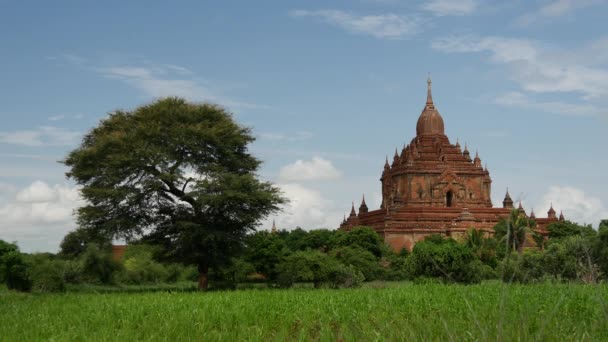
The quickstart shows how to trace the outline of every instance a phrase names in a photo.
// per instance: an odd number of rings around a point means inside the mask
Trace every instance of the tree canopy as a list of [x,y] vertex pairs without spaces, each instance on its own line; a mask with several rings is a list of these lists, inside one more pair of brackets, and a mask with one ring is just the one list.
[[81,145],[70,153],[63,162],[71,169],[66,175],[82,187],[82,194],[88,204],[78,209],[78,223],[81,228],[99,231],[109,237],[131,239],[143,237],[148,241],[164,245],[172,257],[184,262],[198,265],[201,288],[206,288],[208,268],[228,262],[232,253],[240,247],[247,232],[253,231],[262,218],[276,211],[285,200],[278,189],[269,182],[260,181],[256,174],[261,162],[249,153],[248,146],[254,139],[249,128],[243,127],[236,123],[231,114],[221,107],[209,104],[193,104],[178,98],[166,98],[130,111],[118,110],[102,121],[84,137]]

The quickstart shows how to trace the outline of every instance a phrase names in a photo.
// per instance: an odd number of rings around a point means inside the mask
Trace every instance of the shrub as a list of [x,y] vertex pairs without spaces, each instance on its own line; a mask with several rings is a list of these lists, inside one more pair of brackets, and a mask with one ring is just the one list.
[[378,279],[382,274],[382,270],[375,256],[370,252],[356,245],[354,246],[341,247],[332,251],[331,255],[335,257],[339,261],[345,265],[349,265],[354,267],[354,269],[362,273],[367,281]]
[[450,238],[444,238],[438,235],[433,235],[415,245],[411,255],[407,258],[406,265],[406,272],[408,272],[414,277],[436,277],[451,282],[474,283],[480,280],[478,276],[470,268],[476,265],[470,265],[472,261],[476,260],[472,251],[464,245],[458,243],[454,240]]
[[84,279],[83,268],[82,263],[77,260],[68,260],[64,262],[63,277],[65,282],[71,284],[77,284],[82,283]]
[[47,261],[33,265],[31,274],[32,278],[32,289],[37,292],[61,292],[65,291],[65,285],[64,274],[65,264],[60,261]]
[[305,282],[312,281],[315,288],[319,288],[323,282],[328,282],[330,273],[334,271],[337,267],[338,261],[332,257],[324,253],[317,251],[298,251],[285,258],[285,261],[277,266],[278,273],[277,284],[282,287],[290,287],[296,282],[301,281]]
[[503,281],[509,282],[513,281],[517,282],[526,283],[536,282],[544,279],[545,277],[543,254],[536,251],[527,251],[521,254],[515,253],[511,253],[499,264],[498,273],[501,274]]
[[334,268],[328,272],[328,278],[329,284],[331,288],[350,288],[359,287],[365,279],[364,275],[355,266],[351,265],[336,264]]
[[101,250],[95,245],[89,245],[84,253],[82,257],[82,264],[84,279],[89,282],[108,284],[112,282],[114,273],[120,267],[112,259],[110,253]]
[[1,259],[3,273],[2,277],[5,281],[9,289],[26,292],[31,290],[32,282],[30,272],[30,266],[26,261],[22,254],[17,250],[5,252]]
[[377,257],[381,257],[384,250],[385,252],[384,244],[375,230],[369,227],[361,226],[354,228],[346,234],[339,234],[337,238],[337,246],[357,246],[370,252]]

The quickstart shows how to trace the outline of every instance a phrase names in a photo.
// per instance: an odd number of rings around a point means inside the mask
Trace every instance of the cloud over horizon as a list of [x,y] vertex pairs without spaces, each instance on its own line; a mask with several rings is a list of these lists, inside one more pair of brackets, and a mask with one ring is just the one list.
[[420,32],[424,22],[419,16],[413,15],[400,15],[393,13],[389,13],[377,15],[357,15],[352,13],[339,10],[317,10],[313,11],[305,10],[294,10],[289,13],[295,17],[309,17],[318,18],[325,22],[339,27],[351,33],[369,35],[381,39],[404,39]]

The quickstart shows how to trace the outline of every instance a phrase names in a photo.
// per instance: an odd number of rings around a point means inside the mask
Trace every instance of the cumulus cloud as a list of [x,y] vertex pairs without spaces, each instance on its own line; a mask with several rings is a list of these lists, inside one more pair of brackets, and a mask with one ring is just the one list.
[[522,15],[515,20],[515,24],[521,26],[527,26],[535,23],[542,22],[552,19],[558,18],[572,13],[577,10],[604,3],[604,0],[553,0],[543,5],[539,9]]
[[432,0],[423,4],[421,8],[430,12],[437,16],[460,16],[472,14],[476,10],[477,6],[477,2],[474,0]]
[[292,164],[287,165],[281,168],[279,177],[281,181],[304,181],[327,180],[332,180],[341,178],[342,174],[339,170],[334,167],[331,161],[318,157],[313,157],[311,161],[302,160],[298,160]]
[[558,215],[562,209],[566,219],[582,224],[591,224],[596,228],[600,220],[608,218],[608,210],[599,198],[588,194],[578,188],[566,186],[551,186],[542,198],[535,208],[536,213],[546,213],[552,204]]
[[382,39],[400,39],[409,37],[421,31],[423,20],[417,16],[412,16],[400,15],[392,13],[377,15],[358,15],[338,10],[318,10],[314,11],[302,10],[293,10],[290,15],[297,17],[315,17],[346,30],[352,33],[368,35]]
[[2,198],[0,205],[0,239],[11,241],[17,241],[24,251],[42,251],[57,250],[60,241],[67,232],[74,229],[74,210],[84,204],[77,187],[59,184],[51,186],[41,181],[36,181],[19,191],[13,187],[5,188],[6,193]]
[[282,208],[284,210],[275,217],[269,217],[261,228],[270,228],[273,220],[275,220],[278,229],[292,229],[298,226],[307,230],[319,228],[328,228],[332,229],[337,227],[341,221],[342,215],[335,207],[334,201],[324,198],[320,191],[295,183],[276,184],[283,192],[290,202]]
[[432,48],[448,53],[489,53],[491,62],[507,66],[511,78],[522,86],[524,90],[541,93],[560,92],[573,92],[582,94],[584,99],[588,100],[608,95],[608,70],[602,67],[604,61],[590,57],[598,55],[597,49],[607,49],[607,44],[593,44],[581,48],[574,52],[544,45],[538,42],[526,39],[519,39],[500,37],[480,37],[465,35],[463,36],[454,36],[437,39],[432,42]]
[[42,146],[70,146],[76,144],[81,134],[80,132],[49,126],[28,130],[20,130],[8,132],[0,132],[0,143],[37,147]]

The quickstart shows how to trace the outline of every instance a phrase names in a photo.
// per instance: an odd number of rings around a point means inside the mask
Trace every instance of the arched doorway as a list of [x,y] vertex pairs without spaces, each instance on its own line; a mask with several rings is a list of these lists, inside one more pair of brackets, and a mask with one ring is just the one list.
[[447,207],[451,207],[452,206],[453,194],[451,190],[446,193],[446,205]]

